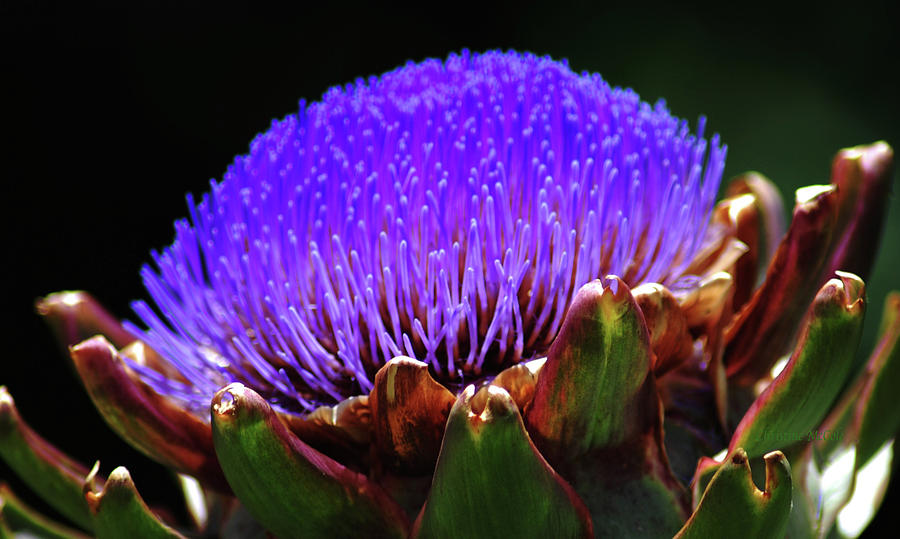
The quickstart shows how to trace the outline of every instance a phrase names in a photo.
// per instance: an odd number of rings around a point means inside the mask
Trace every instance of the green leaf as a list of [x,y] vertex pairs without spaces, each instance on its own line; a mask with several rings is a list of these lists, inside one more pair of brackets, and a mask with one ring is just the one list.
[[123,467],[116,468],[110,475],[104,487],[98,492],[94,492],[91,486],[91,478],[96,472],[99,462],[86,480],[84,496],[90,509],[94,524],[94,529],[98,539],[119,539],[127,537],[133,539],[166,539],[183,538],[183,536],[162,522],[151,512],[138,493],[127,469]]
[[839,188],[840,206],[833,253],[825,268],[824,278],[828,278],[837,270],[851,272],[867,279],[874,262],[882,232],[890,195],[893,172],[893,149],[886,143],[882,141],[874,144],[843,149],[835,157],[832,168],[831,182]]
[[82,496],[82,486],[88,471],[86,467],[68,457],[37,434],[22,420],[7,389],[4,385],[0,390],[0,456],[22,479],[25,483],[50,505],[75,524],[87,530],[92,530],[92,521]]
[[675,537],[681,539],[720,537],[763,538],[784,537],[791,510],[792,490],[790,466],[782,453],[776,451],[765,455],[766,469],[766,483],[764,492],[758,490],[754,484],[746,452],[738,447],[723,463],[710,482],[698,506],[687,522]]
[[409,475],[423,475],[432,473],[438,455],[448,414],[456,399],[453,394],[430,376],[427,364],[407,357],[396,357],[380,368],[375,377],[374,386],[369,397],[375,444],[384,462],[392,468],[399,469]]
[[538,378],[533,401],[526,415],[526,424],[535,444],[560,475],[570,482],[590,510],[596,535],[618,537],[671,535],[679,529],[690,511],[688,494],[672,473],[662,441],[662,414],[654,376],[651,370],[649,335],[642,315],[629,289],[617,276],[587,283],[576,295]]
[[725,364],[729,380],[743,386],[749,386],[768,373],[777,360],[787,351],[800,325],[804,314],[820,283],[810,276],[819,276],[830,251],[832,237],[838,210],[839,194],[836,186],[809,186],[799,190],[791,224],[769,265],[764,281],[737,315],[726,332]]
[[97,335],[102,335],[111,341],[118,347],[124,347],[135,340],[135,337],[124,328],[117,318],[110,313],[91,295],[83,291],[61,291],[39,299],[36,304],[36,310],[47,322],[56,334],[58,341],[66,348]]
[[872,456],[884,448],[886,443],[895,436],[900,425],[900,412],[894,404],[896,392],[900,386],[898,343],[900,339],[900,293],[895,292],[887,296],[880,337],[862,372],[846,390],[817,430],[824,435],[792,461],[803,470],[811,470],[801,476],[807,478],[804,485],[813,512],[817,517],[816,525],[823,535],[831,530],[836,518],[850,499],[854,489],[863,490],[875,481],[887,481],[887,477],[870,480],[868,485],[860,485],[861,471],[869,466],[868,475],[878,468],[872,465]]
[[8,527],[12,531],[23,531],[47,539],[87,539],[87,536],[79,532],[52,521],[18,499],[4,483],[0,488],[0,518]]
[[760,238],[763,242],[763,255],[758,258],[764,262],[772,259],[781,240],[785,234],[784,206],[781,195],[777,187],[767,178],[756,172],[747,172],[731,180],[727,188],[726,197],[731,198],[739,195],[750,194],[754,197],[754,204],[760,217]]
[[651,366],[649,333],[642,314],[626,284],[614,275],[603,280],[596,280],[583,286],[575,296],[560,330],[549,351],[547,360],[539,376],[533,400],[526,417],[529,431],[544,454],[553,462],[577,457],[598,449],[615,446],[638,435],[644,426],[642,407],[634,405],[645,389]]
[[504,389],[489,385],[476,394],[473,386],[469,386],[459,397],[451,410],[428,499],[416,523],[414,536],[426,538],[439,537],[592,537],[591,520],[584,505],[569,485],[556,474],[531,443],[515,403]]
[[810,311],[809,320],[793,354],[784,369],[753,403],[736,429],[729,446],[729,452],[741,446],[752,459],[772,450],[786,447],[794,443],[811,441],[819,435],[815,431],[831,408],[852,367],[853,356],[859,342],[864,313],[863,284],[859,277],[838,271],[839,279],[832,279],[818,292]]
[[6,523],[4,519],[0,515],[0,539],[17,539],[15,532],[11,529],[9,527]]
[[220,463],[230,486],[254,518],[279,537],[358,537],[361,533],[381,537],[405,537],[408,527],[406,516],[397,504],[378,486],[361,474],[352,471],[308,446],[289,431],[262,397],[239,383],[233,383],[218,391],[213,399],[211,411],[213,440]]
[[861,468],[879,449],[888,440],[896,436],[900,427],[900,409],[897,405],[897,396],[900,391],[900,292],[892,292],[886,299],[880,339],[865,369],[870,376],[860,395],[857,415],[859,422],[856,468]]
[[91,399],[109,426],[134,447],[149,457],[172,469],[195,477],[206,484],[224,492],[229,489],[216,459],[212,443],[211,429],[206,422],[150,388],[129,369],[116,349],[104,338],[97,336],[72,347],[69,353]]
[[721,463],[717,461],[713,458],[704,456],[699,459],[691,482],[692,496],[692,505],[695,510],[699,504],[700,500],[705,492],[709,483],[721,467]]
[[684,311],[671,291],[657,283],[644,283],[630,290],[641,311],[649,331],[652,354],[653,370],[657,377],[677,367],[693,355],[693,339],[689,331],[688,320]]

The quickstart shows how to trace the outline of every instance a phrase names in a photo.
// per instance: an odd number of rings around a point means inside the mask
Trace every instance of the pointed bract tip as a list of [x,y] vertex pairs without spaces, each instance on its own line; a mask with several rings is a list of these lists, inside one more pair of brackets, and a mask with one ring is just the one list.
[[500,387],[489,385],[482,388],[478,393],[485,395],[483,408],[480,414],[481,421],[489,423],[497,419],[509,416],[517,412],[517,408],[515,403],[512,398],[506,390]]
[[890,306],[893,310],[900,310],[900,291],[891,291],[886,298],[886,304]]
[[238,382],[234,382],[223,387],[214,394],[210,406],[211,420],[222,426],[230,425],[234,428],[238,428],[246,422],[264,421],[274,413],[267,401],[254,390]]
[[[471,427],[477,427],[482,424],[490,424],[518,413],[518,408],[510,394],[502,387],[490,385],[485,385],[476,390],[474,384],[466,387],[459,397],[455,406],[460,406],[465,412]],[[451,416],[456,412],[451,411]]]
[[744,465],[748,460],[746,451],[742,448],[738,448],[732,452],[730,459],[731,463],[735,465],[740,466]]
[[628,286],[617,276],[608,274],[608,276],[588,282],[579,289],[572,300],[567,317],[580,317],[595,318],[598,307],[605,318],[611,321],[617,319],[627,310],[627,306],[631,300],[631,292]]
[[213,414],[221,416],[227,416],[234,415],[238,406],[237,401],[245,396],[247,389],[243,384],[236,382],[223,387],[215,394],[211,402],[211,407]]
[[548,358],[543,357],[536,359],[522,362],[507,368],[491,381],[491,385],[500,387],[507,391],[516,403],[520,411],[525,410],[532,400],[539,375]]
[[109,312],[91,295],[82,291],[61,291],[36,300],[35,307],[38,314],[45,318],[56,334],[58,341],[65,346],[71,346],[93,335],[102,334],[120,348],[135,340],[134,336],[124,328],[118,318]]
[[835,271],[836,275],[841,281],[844,294],[844,303],[848,308],[853,308],[860,303],[865,301],[865,295],[866,289],[864,281],[858,276],[852,273],[841,271]]
[[382,367],[376,377],[375,385],[378,386],[380,381],[379,375],[386,377],[385,392],[385,396],[389,404],[393,404],[397,399],[396,382],[398,374],[408,369],[413,374],[412,378],[416,379],[417,383],[424,383],[424,378],[430,378],[427,364],[418,360],[405,356],[397,356],[392,359]]
[[414,358],[408,356],[400,355],[393,358],[385,365],[390,368],[395,369],[402,365],[408,365],[413,366],[419,368],[423,367],[427,369],[428,365],[425,363]]
[[100,466],[100,462],[98,459],[93,465],[88,473],[85,477],[82,486],[82,492],[89,502],[95,501],[97,491],[102,488],[98,482]]
[[118,361],[115,347],[103,336],[97,335],[84,341],[69,347],[71,357],[77,366],[82,363],[89,364],[100,358],[105,358],[108,356],[112,356]]
[[132,479],[128,470],[123,466],[119,466],[110,473],[107,480],[107,488],[113,488],[122,485],[126,485],[131,483]]
[[768,453],[764,455],[764,459],[766,467],[766,475],[765,492],[770,494],[773,490],[778,488],[780,484],[784,481],[785,476],[790,477],[791,468],[789,462],[784,454],[780,451],[776,450]]
[[15,405],[12,396],[8,390],[9,389],[5,386],[0,386],[0,417],[5,417],[13,411]]
[[579,304],[595,301],[603,295],[607,287],[603,285],[603,280],[599,279],[594,280],[586,283],[577,291],[570,307],[570,309],[576,309]]
[[621,278],[615,275],[608,275],[601,279],[601,282],[604,289],[604,296],[618,303],[625,301],[630,295],[630,289]]
[[35,305],[36,311],[43,316],[47,316],[62,312],[80,305],[87,301],[91,297],[82,291],[63,291],[50,294],[35,301]]
[[795,201],[796,205],[804,209],[819,203],[823,196],[828,195],[836,190],[838,188],[831,184],[823,185],[811,185],[798,188],[795,192]]
[[485,405],[483,396],[479,396],[479,398],[475,398],[479,393],[474,385],[470,384],[464,388],[457,398],[450,412],[452,416],[456,412],[457,408],[461,408],[467,412],[471,416],[479,416]]
[[621,278],[614,274],[610,274],[602,278],[601,281],[602,284],[605,289],[610,289],[613,294],[619,294],[619,286],[622,282]]
[[879,176],[886,173],[892,167],[894,152],[890,145],[883,141],[879,141],[868,145],[862,145],[844,149],[839,152],[836,159],[858,160],[863,170],[866,175]]
[[859,277],[849,272],[836,271],[836,277],[831,279],[821,288],[814,301],[815,310],[818,311],[831,305],[838,305],[850,313],[857,313],[865,307],[865,284]]

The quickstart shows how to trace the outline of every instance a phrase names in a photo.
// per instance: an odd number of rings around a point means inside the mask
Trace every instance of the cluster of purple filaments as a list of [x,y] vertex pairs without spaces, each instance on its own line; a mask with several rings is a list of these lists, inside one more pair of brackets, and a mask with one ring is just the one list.
[[284,410],[300,412],[370,390],[376,369],[394,356],[407,355],[429,363],[434,375],[448,383],[481,376],[547,351],[575,293],[586,281],[616,273],[632,286],[645,281],[672,284],[682,278],[704,234],[724,166],[725,149],[714,136],[708,145],[701,120],[696,137],[660,103],[650,106],[631,91],[610,87],[597,74],[574,74],[566,64],[525,54],[495,53],[451,55],[445,62],[431,60],[329,91],[320,103],[302,104],[300,113],[272,123],[197,204],[189,197],[190,219],[177,222],[175,243],[154,256],[156,270],[146,266],[141,274],[157,310],[140,300],[133,307],[147,328],[128,327],[182,374],[178,381],[130,361],[147,384],[205,416],[211,394],[231,380],[248,384]]

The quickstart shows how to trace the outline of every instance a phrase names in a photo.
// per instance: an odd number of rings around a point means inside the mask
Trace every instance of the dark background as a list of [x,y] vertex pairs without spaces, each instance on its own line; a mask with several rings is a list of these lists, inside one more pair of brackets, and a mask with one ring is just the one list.
[[[439,15],[426,15],[424,5],[401,8],[340,6],[266,11],[248,6],[205,8],[138,7],[109,9],[96,6],[58,7],[0,0],[0,156],[4,330],[0,383],[8,386],[25,418],[41,433],[88,465],[99,457],[104,474],[121,464],[128,465],[139,488],[149,500],[165,500],[167,477],[106,430],[33,307],[34,299],[53,291],[76,288],[90,291],[120,317],[132,317],[128,304],[144,294],[137,272],[152,250],[164,248],[173,239],[172,221],[186,215],[185,193],[201,194],[272,120],[297,111],[298,99],[317,100],[327,88],[429,57],[443,58],[451,51],[513,48],[568,59],[573,69],[599,72],[614,85],[630,86],[651,103],[664,95],[673,113],[694,122],[701,113],[729,146],[726,178],[754,168],[780,184],[789,208],[795,187],[828,181],[831,159],[838,148],[883,139],[900,148],[900,105],[898,101],[898,8],[885,4],[820,4],[805,8],[753,3],[734,7],[719,3],[700,9],[645,4],[555,3],[533,7],[519,3],[439,6]],[[869,316],[862,351],[870,350],[887,289],[899,288],[900,204],[891,196],[889,219],[877,267],[869,282]],[[877,529],[896,531],[898,516],[889,506],[876,520]],[[897,506],[896,485],[885,504]],[[10,480],[10,471],[0,466],[0,478]]]

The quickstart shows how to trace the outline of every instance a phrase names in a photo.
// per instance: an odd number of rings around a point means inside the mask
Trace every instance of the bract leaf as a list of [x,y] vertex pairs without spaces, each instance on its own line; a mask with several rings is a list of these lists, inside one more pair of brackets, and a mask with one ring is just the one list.
[[32,430],[20,417],[12,397],[4,385],[0,390],[0,456],[22,479],[25,483],[50,505],[75,524],[87,530],[92,530],[92,521],[82,496],[82,487],[84,478],[88,473],[87,468],[64,454]]
[[0,520],[8,526],[12,531],[23,532],[47,539],[87,539],[87,536],[78,531],[66,527],[53,521],[41,514],[18,499],[7,485],[3,484],[0,487]]
[[236,382],[218,390],[212,401],[211,414],[213,437],[215,448],[227,479],[234,492],[255,518],[268,529],[280,537],[356,537],[361,533],[381,537],[405,537],[409,524],[402,510],[378,485],[308,446],[287,429],[266,401],[255,392]]
[[155,392],[130,372],[113,346],[105,338],[97,336],[71,348],[71,357],[90,397],[110,427],[133,446],[151,458],[175,470],[196,477],[207,485],[227,492],[228,488],[218,464],[212,445],[211,429],[207,423]]
[[596,535],[621,537],[674,534],[688,515],[689,501],[687,493],[672,473],[662,439],[662,410],[651,365],[649,335],[641,312],[625,283],[615,276],[586,284],[576,295],[539,376],[532,403],[526,414],[526,424],[537,447],[560,474],[571,483],[591,512]]
[[729,380],[744,386],[751,385],[767,373],[788,348],[800,325],[803,316],[819,285],[816,279],[809,278],[820,274],[829,252],[838,209],[839,195],[835,186],[808,186],[797,191],[797,202],[790,227],[770,263],[764,281],[736,316],[725,332],[726,345],[724,359]]
[[116,468],[109,476],[104,486],[99,492],[95,492],[92,479],[98,467],[99,462],[86,480],[84,487],[84,496],[91,513],[94,524],[94,531],[99,539],[120,539],[126,537],[137,539],[183,539],[183,536],[161,521],[152,513],[138,493],[127,469],[123,467]]
[[428,372],[428,364],[406,357],[396,357],[380,368],[375,377],[374,387],[369,397],[374,425],[374,435],[377,448],[391,466],[413,473],[427,473],[433,470],[436,461],[449,411],[456,399],[451,392],[434,380]]
[[785,368],[752,404],[737,427],[729,445],[730,453],[742,446],[750,457],[754,458],[772,450],[786,447],[796,442],[811,441],[818,435],[814,432],[836,399],[851,369],[853,357],[859,342],[864,314],[864,286],[859,277],[838,271],[839,278],[830,280],[818,293],[810,311],[808,322],[794,351]]
[[765,455],[766,469],[765,491],[761,491],[754,485],[747,455],[742,449],[737,448],[724,462],[713,477],[693,514],[675,537],[679,539],[721,537],[763,538],[784,537],[791,509],[792,486],[790,466],[782,453],[777,451]]
[[428,499],[416,523],[414,537],[591,537],[593,533],[587,510],[572,488],[550,467],[530,441],[515,403],[506,391],[496,386],[483,387],[476,397],[474,386],[468,386],[458,398],[451,411]]

